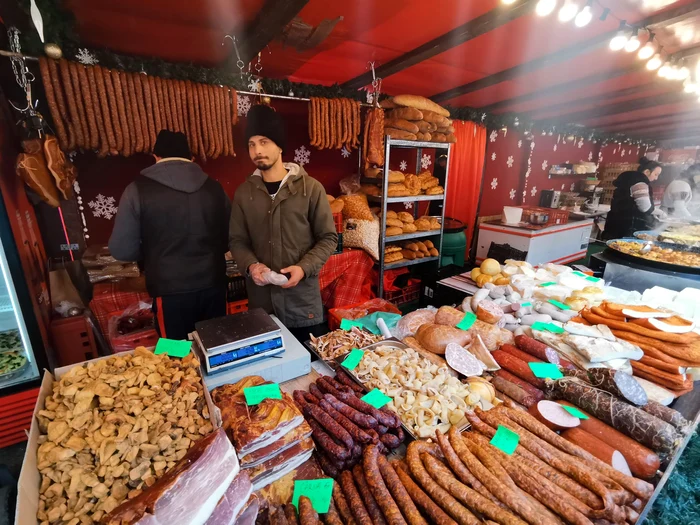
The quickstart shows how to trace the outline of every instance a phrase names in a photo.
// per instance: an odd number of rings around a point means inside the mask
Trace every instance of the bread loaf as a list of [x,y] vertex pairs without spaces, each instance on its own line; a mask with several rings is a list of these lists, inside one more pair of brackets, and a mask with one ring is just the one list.
[[427,190],[431,188],[439,185],[439,180],[435,177],[430,176],[432,177],[425,179],[424,179],[421,185],[421,189],[423,190]]
[[406,174],[404,183],[408,190],[411,196],[416,196],[420,194],[422,185],[420,179],[416,175],[412,174]]
[[389,127],[385,128],[385,134],[395,139],[402,140],[417,140],[416,134],[407,131]]
[[428,142],[432,141],[432,133],[428,132],[423,133],[419,132],[415,135],[417,136],[417,140],[422,141]]
[[403,259],[403,257],[402,252],[398,251],[400,252],[394,252],[387,254],[385,254],[384,261],[386,264],[396,262]]
[[409,191],[404,184],[389,184],[388,191],[388,197],[401,197],[409,195]]
[[426,191],[426,195],[439,195],[444,193],[444,188],[441,186],[433,186],[435,187],[428,188]]
[[344,200],[337,199],[330,203],[330,205],[332,213],[342,213],[345,204]]
[[456,137],[453,133],[449,133],[446,138],[446,142],[451,143],[456,143],[457,141]]
[[429,251],[430,256],[435,257],[439,256],[439,253],[437,249],[435,248],[430,248]]
[[387,219],[398,219],[398,213],[392,210],[388,210],[386,214]]
[[412,223],[414,222],[414,218],[410,213],[401,211],[403,212],[398,212],[398,219],[405,223]]
[[426,241],[423,241],[424,245],[429,249],[431,249],[435,248],[435,247],[432,241],[428,240],[424,240]]
[[405,176],[402,172],[398,171],[389,171],[389,183],[403,183],[405,180]]
[[431,230],[430,221],[422,218],[415,221],[414,224],[416,227],[418,231],[429,231]]
[[439,127],[446,127],[450,125],[451,121],[446,117],[435,112],[429,111],[423,111],[423,120],[431,123],[435,124],[435,130]]
[[384,109],[389,109],[397,108],[401,107],[399,106],[393,102],[392,98],[388,98],[383,100],[379,103],[380,107]]
[[402,119],[410,121],[422,121],[423,117],[422,112],[418,109],[411,107],[400,107],[393,110],[388,113],[388,119]]
[[414,233],[417,231],[417,227],[412,223],[403,223],[403,233],[407,234],[410,233]]
[[407,249],[403,249],[402,252],[404,258],[408,260],[412,260],[416,259],[416,254],[414,251]]
[[437,130],[437,126],[435,123],[422,120],[414,123],[419,127],[419,132],[424,133],[431,133]]
[[432,134],[432,141],[435,142],[447,142],[447,137],[448,136],[443,133],[435,132],[437,133]]
[[384,250],[385,254],[397,252],[402,251],[402,249],[400,246],[396,245],[387,245]]
[[429,252],[428,248],[426,246],[423,242],[419,241],[417,241],[416,244],[420,252],[421,252],[427,255]]
[[387,218],[386,221],[387,226],[403,228],[403,222],[397,219]]
[[411,95],[398,95],[393,98],[393,103],[400,106],[412,107],[422,111],[425,110],[434,112],[445,117],[449,117],[449,111],[437,104],[431,100],[421,96]]
[[403,229],[398,227],[388,227],[386,230],[386,236],[391,236],[402,235],[403,233]]
[[424,324],[418,330],[416,334],[416,338],[423,347],[432,352],[437,354],[444,355],[447,344],[454,343],[464,347],[471,342],[471,336],[468,332],[449,326],[434,324]]

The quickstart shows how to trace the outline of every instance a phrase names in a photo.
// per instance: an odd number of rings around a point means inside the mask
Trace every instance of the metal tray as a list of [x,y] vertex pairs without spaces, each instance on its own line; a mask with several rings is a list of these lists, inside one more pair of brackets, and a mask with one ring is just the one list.
[[335,360],[327,360],[322,357],[314,348],[310,340],[306,340],[308,341],[303,342],[303,346],[314,356],[319,360],[323,362],[331,368],[335,371],[338,365]]
[[622,238],[620,239],[614,239],[606,242],[607,249],[612,251],[618,256],[631,262],[641,265],[647,266],[651,268],[657,268],[676,272],[697,274],[700,267],[694,266],[688,266],[669,263],[648,259],[625,253],[613,247],[612,244],[616,242],[632,242],[642,244],[649,242],[653,245],[657,245],[657,243],[650,241],[645,241],[635,238]]
[[665,248],[672,249],[676,251],[680,251],[696,253],[700,253],[700,246],[688,246],[680,243],[676,243],[668,241],[658,241],[658,232],[654,231],[638,231],[633,234],[635,238],[645,241],[642,236],[647,235],[653,238],[649,240],[660,247]]
[[0,375],[0,382],[8,381],[15,378],[22,374],[26,370],[29,365],[29,358],[28,360],[25,354],[25,361],[23,365],[16,369],[6,373]]

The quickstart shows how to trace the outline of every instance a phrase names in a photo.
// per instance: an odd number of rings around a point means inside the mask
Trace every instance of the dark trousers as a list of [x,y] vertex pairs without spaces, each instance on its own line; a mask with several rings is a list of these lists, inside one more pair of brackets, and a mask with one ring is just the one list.
[[317,337],[324,335],[328,332],[328,327],[327,323],[320,323],[322,324],[313,325],[308,327],[298,328],[288,328],[294,337],[302,344],[310,339],[310,333]]
[[153,299],[153,310],[156,322],[156,329],[161,337],[177,340],[187,339],[188,334],[195,330],[195,323],[214,318],[226,316],[226,287],[215,287],[199,291],[162,296]]

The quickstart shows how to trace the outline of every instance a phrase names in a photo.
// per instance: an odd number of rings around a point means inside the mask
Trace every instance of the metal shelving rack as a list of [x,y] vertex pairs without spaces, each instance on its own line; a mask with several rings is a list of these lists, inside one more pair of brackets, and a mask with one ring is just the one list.
[[[420,264],[435,263],[439,266],[440,256],[409,260],[403,260],[385,265],[384,260],[385,244],[432,237],[438,237],[438,241],[434,243],[441,255],[444,229],[445,210],[444,201],[446,196],[451,152],[450,143],[398,140],[385,136],[385,155],[381,196],[368,196],[369,202],[380,203],[381,207],[379,259],[379,268],[378,297],[383,298],[384,291],[383,280],[385,270],[400,268]],[[447,150],[447,164],[444,179],[439,182],[446,189],[442,195],[424,195],[404,197],[387,197],[388,191],[388,176],[390,161],[391,148],[416,149],[416,174],[420,173],[423,149]],[[416,203],[427,201],[443,201],[442,212],[440,217],[441,229],[432,231],[422,232],[386,237],[386,214],[388,204],[409,202]],[[414,205],[413,210],[414,217],[418,218],[418,206]],[[376,179],[366,179],[367,182],[376,183]]]

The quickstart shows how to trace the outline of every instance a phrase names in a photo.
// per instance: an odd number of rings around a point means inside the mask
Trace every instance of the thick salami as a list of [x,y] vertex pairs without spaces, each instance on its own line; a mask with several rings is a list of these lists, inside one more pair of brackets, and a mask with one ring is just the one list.
[[662,454],[670,454],[681,441],[681,437],[673,426],[639,409],[617,399],[611,394],[598,389],[572,378],[563,378],[555,381],[548,382],[547,390],[553,399],[563,399],[575,404],[628,436]]
[[102,115],[101,107],[99,99],[99,94],[95,72],[95,67],[86,67],[86,74],[88,81],[91,100],[92,113],[95,120],[99,141],[99,146],[98,157],[105,157],[110,151],[110,145],[107,132]]
[[331,405],[335,409],[359,426],[365,429],[376,428],[378,424],[377,420],[371,416],[360,412],[341,401],[331,394],[324,394],[324,399],[328,401]]
[[513,374],[534,386],[540,389],[544,387],[544,382],[542,379],[535,377],[527,362],[513,356],[501,350],[492,351],[492,356],[501,367],[507,371]]
[[607,464],[613,467],[621,472],[630,476],[632,475],[631,471],[623,455],[617,450],[603,442],[594,436],[579,428],[571,428],[561,433],[561,437],[585,450]]
[[316,454],[317,460],[322,470],[330,477],[337,478],[342,470],[344,466],[344,462],[340,461],[333,460],[318,450],[316,450]]
[[123,145],[121,152],[123,156],[131,156],[133,153],[132,140],[130,128],[127,122],[126,98],[122,88],[122,84],[120,78],[120,72],[113,70],[111,72],[111,77],[117,104],[119,123],[120,128],[122,133]]
[[362,466],[358,464],[353,468],[352,472],[355,483],[362,499],[365,504],[368,513],[374,525],[387,525],[381,510],[374,497],[367,483]]
[[336,443],[325,431],[320,424],[313,419],[308,419],[308,423],[311,427],[313,431],[313,436],[314,440],[325,453],[331,458],[341,461],[347,460],[350,456],[351,450]]
[[343,394],[333,383],[327,376],[322,376],[316,381],[316,385],[326,394],[329,394],[334,396],[339,399]]
[[348,375],[342,370],[338,370],[335,379],[340,383],[350,388],[357,393],[364,395],[365,392],[363,388],[359,385]]
[[373,525],[373,522],[355,485],[352,474],[349,470],[344,470],[340,476],[340,483],[343,493],[357,524],[360,525]]
[[[318,403],[321,408],[347,431],[355,442],[363,444],[371,443],[373,439],[370,435],[332,407],[329,402],[322,398]],[[314,399],[318,399],[310,393],[307,394]]]
[[511,355],[528,363],[532,362],[539,363],[545,362],[538,358],[531,355],[519,349],[512,345],[508,344],[503,344],[498,350],[503,351]]
[[390,492],[400,509],[407,522],[411,525],[427,525],[427,523],[420,514],[414,503],[392,467],[384,456],[377,452],[375,454],[381,475]]
[[298,503],[299,507],[300,525],[321,525],[318,515],[313,508],[311,501],[307,496],[301,496]]
[[87,83],[83,84],[80,75],[79,70],[85,66],[74,62],[68,62],[70,71],[70,77],[73,87],[76,105],[85,142],[84,147],[94,150],[98,147],[97,129],[91,126],[89,122],[85,105],[85,95],[84,91],[89,91],[89,87]]
[[494,387],[518,403],[528,408],[537,403],[537,400],[533,397],[521,387],[507,380],[500,376],[494,376],[492,379],[492,383]]
[[516,346],[521,350],[543,361],[558,365],[567,369],[576,369],[576,367],[569,362],[559,356],[559,355],[555,350],[541,342],[524,335],[520,335],[515,337]]
[[333,488],[333,499],[334,503],[343,523],[346,525],[356,525],[353,515],[349,508],[348,503],[338,483],[334,483]]
[[354,446],[354,442],[348,431],[346,430],[333,418],[319,406],[308,403],[303,407],[304,413],[307,417],[307,418],[312,417],[332,436],[343,444],[346,448],[350,449]]
[[600,368],[591,368],[587,370],[590,384],[596,387],[611,393],[623,400],[637,406],[643,405],[647,404],[648,400],[646,392],[639,383],[633,376],[622,371],[599,367]]
[[544,392],[526,381],[523,380],[518,377],[507,371],[502,369],[495,372],[494,375],[496,377],[500,377],[518,386],[524,390],[532,397],[538,401],[545,398]]
[[63,151],[68,151],[69,142],[68,137],[62,116],[57,103],[53,85],[51,79],[49,67],[47,62],[49,59],[40,56],[39,61],[40,70],[48,104],[52,119],[54,123],[60,146]]
[[570,414],[559,404],[553,401],[543,400],[529,408],[528,413],[534,417],[541,423],[551,430],[556,431],[564,430],[576,427],[580,425],[580,419]]
[[445,513],[443,509],[434,502],[432,498],[427,495],[413,480],[407,470],[396,461],[393,465],[398,476],[401,482],[404,486],[409,495],[416,505],[422,509],[424,513],[433,522],[437,525],[457,525],[457,523]]
[[[102,83],[105,87],[105,91],[107,95],[106,110],[102,112],[106,123],[108,115],[114,134],[114,150],[111,152],[113,155],[123,153],[124,142],[121,127],[116,94],[113,83],[111,73],[106,69],[96,66],[96,71],[98,84]],[[105,109],[103,104],[103,110]]]
[[86,147],[86,142],[77,107],[76,98],[71,79],[70,67],[68,61],[64,59],[60,59],[59,64],[59,68],[63,87],[65,91],[66,104],[75,136],[75,147],[82,148]]
[[690,422],[685,419],[679,411],[660,404],[660,403],[654,401],[650,401],[641,408],[646,412],[676,427],[681,433],[686,434],[690,427]]
[[57,61],[52,59],[47,59],[46,65],[47,65],[50,80],[59,114],[65,127],[67,137],[67,141],[65,150],[68,151],[75,149],[75,144],[76,138],[72,123],[70,120],[70,114],[67,105],[63,88],[61,84],[61,76],[59,70],[59,66]]
[[315,383],[311,383],[309,386],[309,393],[315,397],[319,400],[323,399],[324,397],[324,393],[320,391],[318,387]]
[[327,525],[346,525],[342,521],[333,500],[331,500],[328,512],[324,516],[324,523]]
[[388,525],[407,525],[397,505],[383,480],[378,464],[379,452],[376,446],[370,444],[364,451],[362,463],[367,483],[374,497],[382,511]]
[[401,441],[398,437],[394,435],[389,433],[384,433],[380,438],[380,440],[385,447],[390,450],[394,449],[400,446]]
[[341,400],[353,408],[371,416],[377,420],[380,424],[390,428],[398,428],[400,425],[400,420],[396,414],[389,412],[377,409],[355,396],[354,393],[341,392],[339,399]]
[[288,503],[283,506],[284,513],[286,518],[289,525],[299,525],[299,523],[296,510],[292,504]]
[[434,481],[430,476],[425,469],[421,458],[421,454],[432,451],[434,446],[422,441],[414,441],[408,445],[406,458],[411,474],[430,497],[434,501],[449,515],[462,525],[478,525],[480,521],[471,511],[466,508],[449,493]]

